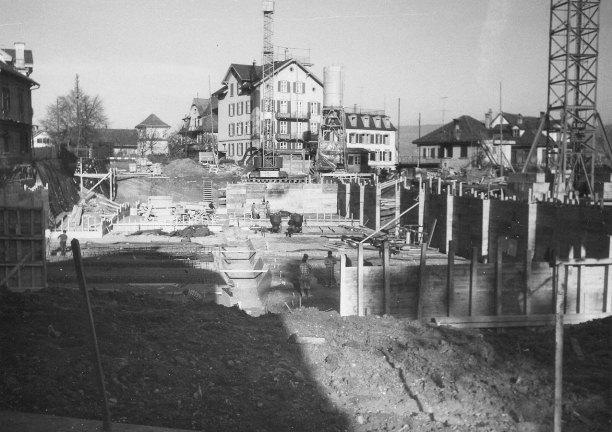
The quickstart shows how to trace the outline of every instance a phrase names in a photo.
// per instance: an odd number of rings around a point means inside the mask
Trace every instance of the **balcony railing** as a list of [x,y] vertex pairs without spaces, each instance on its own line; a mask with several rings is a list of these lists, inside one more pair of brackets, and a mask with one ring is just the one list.
[[276,112],[276,119],[280,120],[287,119],[302,119],[306,120],[310,118],[310,113],[305,111],[293,111],[289,112]]

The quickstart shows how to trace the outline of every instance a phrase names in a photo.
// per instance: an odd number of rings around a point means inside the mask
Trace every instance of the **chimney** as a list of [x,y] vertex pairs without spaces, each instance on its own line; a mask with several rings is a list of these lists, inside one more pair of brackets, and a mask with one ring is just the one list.
[[25,69],[25,43],[21,42],[15,42],[14,45],[15,52],[14,65],[17,70],[22,71]]
[[523,118],[522,114],[519,113],[517,117],[517,124],[518,126],[522,126],[523,124]]
[[488,112],[485,113],[485,127],[486,129],[490,129],[491,128],[492,116],[492,109],[489,109]]

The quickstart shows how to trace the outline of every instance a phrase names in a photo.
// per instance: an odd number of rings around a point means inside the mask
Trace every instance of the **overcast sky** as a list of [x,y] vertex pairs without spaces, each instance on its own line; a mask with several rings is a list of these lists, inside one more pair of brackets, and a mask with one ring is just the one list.
[[[276,0],[274,45],[309,49],[314,72],[321,77],[324,65],[340,64],[345,70],[345,104],[387,109],[395,123],[397,119],[397,100],[401,97],[401,125],[416,124],[419,111],[424,123],[440,123],[444,114],[446,120],[466,113],[481,120],[488,108],[498,109],[500,80],[504,111],[535,115],[546,107],[549,0]],[[45,107],[70,89],[77,72],[85,92],[102,97],[109,120],[109,127],[131,128],[153,112],[171,126],[177,126],[195,96],[208,97],[210,76],[213,91],[217,89],[230,63],[261,63],[262,31],[261,1],[255,0],[185,0],[179,1],[147,0],[0,0],[0,47],[12,47],[13,41],[23,41],[34,54],[34,78],[42,86],[33,94],[35,122],[44,115]],[[612,1],[601,1],[598,105],[605,122],[612,122]]]

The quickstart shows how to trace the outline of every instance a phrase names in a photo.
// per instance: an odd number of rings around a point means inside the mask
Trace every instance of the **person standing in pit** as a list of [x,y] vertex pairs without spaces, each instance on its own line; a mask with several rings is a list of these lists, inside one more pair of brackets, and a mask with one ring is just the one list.
[[334,273],[334,268],[336,263],[336,259],[332,256],[332,251],[328,251],[327,257],[325,258],[324,263],[326,268],[327,278],[327,288],[331,288],[335,287],[336,283]]
[[66,230],[63,230],[62,235],[61,233],[58,237],[60,242],[60,248],[61,256],[65,256],[66,255],[66,251],[67,239],[68,237],[66,233]]
[[311,297],[310,290],[310,280],[312,273],[312,268],[308,262],[308,254],[304,254],[301,262],[299,266],[300,275],[299,280],[300,289],[300,293],[302,297]]

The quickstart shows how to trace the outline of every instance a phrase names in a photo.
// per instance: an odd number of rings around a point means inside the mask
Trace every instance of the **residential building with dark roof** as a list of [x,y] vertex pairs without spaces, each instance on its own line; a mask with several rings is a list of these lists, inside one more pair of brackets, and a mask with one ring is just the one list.
[[384,110],[347,109],[345,113],[345,125],[347,140],[347,156],[346,171],[351,172],[369,172],[384,169],[390,170],[395,169],[398,161],[397,136],[397,129],[391,122]]
[[36,82],[8,63],[0,59],[0,173],[11,170],[15,165],[30,160],[32,156],[32,119],[33,113],[31,99],[31,91],[33,87],[38,86]]
[[[491,110],[485,114],[485,126],[489,132],[489,136],[485,143],[496,166],[502,163],[506,167],[522,168],[526,160],[539,128],[540,124],[540,117],[502,112],[493,117]],[[533,161],[538,166],[543,166],[546,161],[546,152],[547,142],[546,129],[541,129]]]
[[138,136],[138,152],[139,156],[146,156],[150,154],[168,154],[168,134],[171,127],[154,114],[150,114],[147,118],[137,125],[135,126]]
[[489,138],[490,133],[483,123],[467,115],[463,115],[442,126],[414,141],[419,149],[419,165],[425,167],[434,167],[457,170],[466,169],[481,165],[488,156],[484,144]]
[[25,43],[21,42],[14,42],[14,48],[0,48],[0,61],[10,65],[21,74],[28,76],[33,72],[33,55],[31,50],[25,50]]
[[138,151],[138,133],[136,129],[119,129],[99,128],[101,129],[96,129],[97,141],[100,144],[109,148],[111,156],[114,158],[134,158],[139,156]]
[[211,151],[210,146],[216,141],[218,130],[218,104],[217,98],[213,97],[209,99],[199,98],[194,98],[190,107],[189,112],[183,119],[183,123],[178,133],[182,136],[193,140],[198,151]]
[[218,100],[218,151],[233,160],[244,160],[257,153],[260,148],[260,134],[262,122],[261,108],[262,102],[261,85],[272,85],[275,91],[275,117],[272,123],[272,131],[275,137],[275,148],[278,155],[283,161],[283,170],[291,174],[308,174],[311,163],[310,157],[316,145],[321,117],[321,107],[323,99],[323,83],[304,65],[293,59],[275,62],[275,73],[272,83],[262,83],[262,67],[257,65],[231,64],[222,82],[222,88],[213,94]]

